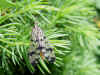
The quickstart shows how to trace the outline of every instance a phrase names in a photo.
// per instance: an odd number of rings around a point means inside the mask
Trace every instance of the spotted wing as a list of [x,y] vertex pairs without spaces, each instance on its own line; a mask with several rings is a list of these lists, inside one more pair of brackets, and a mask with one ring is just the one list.
[[41,30],[39,26],[38,28],[38,26],[35,22],[35,25],[33,29],[32,28],[31,39],[31,47],[29,51],[29,60],[32,65],[36,64],[36,62],[37,64],[40,58],[40,56],[44,59],[45,58],[43,53],[45,52],[46,42],[45,44],[44,38],[44,34],[42,30]]
[[54,62],[55,58],[53,51],[53,50],[49,45],[45,36],[44,35],[44,34],[40,27],[39,28],[36,22],[35,25],[33,29],[32,30],[31,43],[31,47],[29,53],[29,57],[30,63],[34,65],[34,64],[38,63],[38,62],[40,58],[41,57],[44,61],[45,57],[48,61]]

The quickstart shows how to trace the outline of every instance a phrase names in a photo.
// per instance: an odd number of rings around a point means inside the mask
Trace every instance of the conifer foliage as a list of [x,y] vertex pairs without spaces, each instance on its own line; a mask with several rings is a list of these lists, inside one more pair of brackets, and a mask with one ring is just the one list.
[[[100,47],[100,40],[99,42],[100,37],[100,33],[99,29],[95,23],[94,20],[94,16],[96,16],[95,4],[95,0],[0,0],[0,75],[51,75],[100,75]],[[46,51],[45,57],[48,53],[50,57],[54,57],[56,58],[54,62],[52,63],[48,62],[47,60],[43,60],[43,58],[40,52],[39,51],[40,56],[39,57],[38,62],[35,66],[31,65],[29,57],[29,52],[31,44],[31,43],[35,43],[36,44],[31,38],[32,29],[35,25],[35,22],[38,22],[38,27],[40,27],[43,31],[43,36],[45,35],[50,45],[49,49],[53,49],[53,53],[49,53],[49,51]],[[37,58],[38,56],[34,56],[32,59],[35,57]],[[38,52],[35,48],[36,51]]]

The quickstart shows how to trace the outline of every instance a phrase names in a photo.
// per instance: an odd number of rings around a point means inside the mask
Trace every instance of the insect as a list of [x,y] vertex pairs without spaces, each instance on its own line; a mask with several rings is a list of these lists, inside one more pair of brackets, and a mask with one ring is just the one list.
[[46,60],[45,59],[52,63],[54,62],[56,58],[55,57],[53,49],[48,42],[48,41],[44,34],[42,30],[38,25],[36,22],[35,25],[32,30],[31,37],[31,44],[30,49],[28,54],[29,56],[29,60],[32,65],[34,65],[38,63],[40,58],[42,58],[42,60]]

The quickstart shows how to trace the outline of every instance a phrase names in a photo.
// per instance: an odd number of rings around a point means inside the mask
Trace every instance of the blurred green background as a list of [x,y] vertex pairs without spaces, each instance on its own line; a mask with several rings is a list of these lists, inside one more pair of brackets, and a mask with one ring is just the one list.
[[[99,18],[100,2],[99,0],[0,0],[0,75],[100,75],[100,25]],[[40,24],[39,25],[44,32],[49,41],[52,46],[56,56],[56,60],[53,64],[45,62],[41,58],[39,64],[37,64],[35,68],[29,63],[27,54],[29,50],[30,44],[31,31],[35,21],[36,21]]]

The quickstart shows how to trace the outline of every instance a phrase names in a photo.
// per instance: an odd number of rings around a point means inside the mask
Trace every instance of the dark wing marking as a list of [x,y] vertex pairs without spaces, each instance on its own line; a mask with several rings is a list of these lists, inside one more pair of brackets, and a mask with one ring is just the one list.
[[44,48],[45,50],[45,43],[43,42],[44,38],[43,37],[44,35],[41,29],[39,29],[41,28],[37,26],[37,25],[36,23],[32,30],[31,37],[31,42],[32,42],[30,50],[28,56],[29,54],[29,60],[32,65],[38,63],[38,62],[40,58],[40,55],[43,59],[44,57],[42,51]]
[[37,61],[35,60],[41,58],[39,56],[39,52],[37,53],[35,49],[35,46],[32,44],[31,43],[30,49],[28,54],[30,63],[33,65],[37,64],[39,62]]
[[33,51],[29,53],[28,52],[28,56],[31,56],[36,53]]
[[40,50],[41,50],[45,48],[45,47],[40,46],[35,49]]
[[[56,59],[53,49],[50,45],[48,41],[47,43],[46,46],[46,51],[45,56],[48,61],[52,63],[56,60]],[[45,40],[47,41],[49,40]]]

